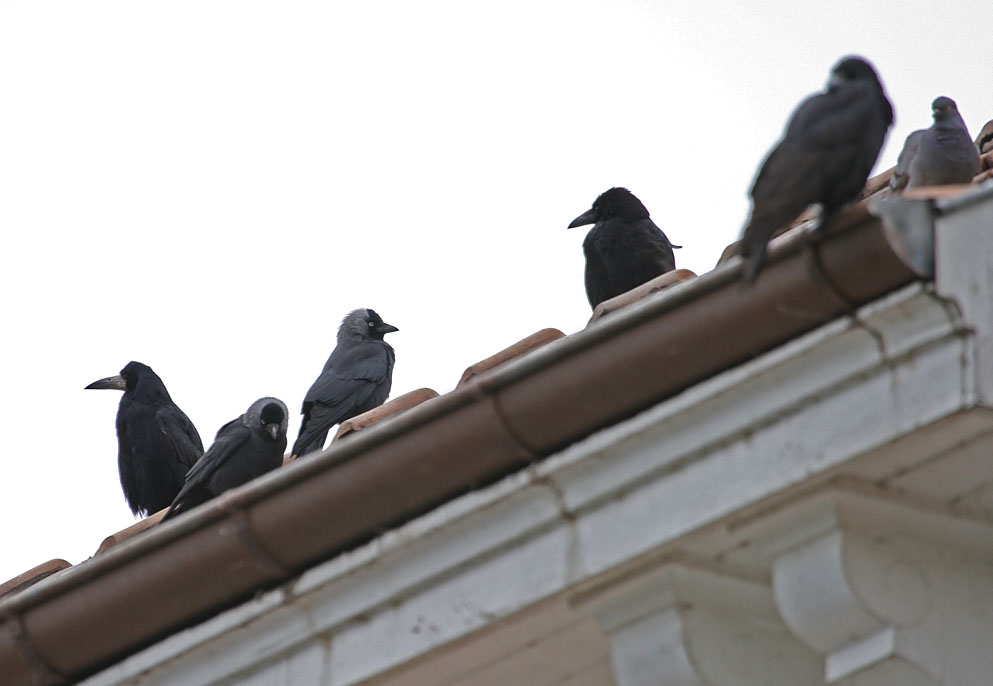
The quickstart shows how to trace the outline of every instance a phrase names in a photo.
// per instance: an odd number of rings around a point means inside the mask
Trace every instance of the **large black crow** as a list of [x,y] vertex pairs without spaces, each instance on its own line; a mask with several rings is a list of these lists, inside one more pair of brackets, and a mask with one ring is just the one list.
[[572,221],[567,228],[595,224],[584,239],[583,248],[586,260],[585,277],[586,292],[591,308],[595,308],[601,302],[623,293],[675,268],[673,247],[667,237],[651,219],[648,211],[638,198],[624,188],[614,187],[599,195],[589,210]]
[[753,210],[742,237],[741,252],[746,259],[745,277],[749,283],[754,281],[764,261],[767,243],[776,231],[787,226],[811,204],[821,204],[820,227],[825,227],[834,213],[859,195],[878,156],[887,132],[893,121],[893,111],[874,69],[867,61],[858,57],[846,57],[834,67],[826,91],[809,97],[801,103],[790,120],[782,140],[776,145],[762,164],[751,190]]
[[168,507],[182,487],[186,473],[204,452],[200,437],[194,425],[182,410],[175,405],[161,380],[151,368],[139,362],[131,361],[117,375],[99,380],[88,385],[86,389],[111,389],[124,391],[119,406],[116,422],[119,447],[118,462],[120,478],[125,498],[134,514],[146,515]]
[[302,408],[303,420],[291,453],[298,456],[322,449],[328,433],[332,426],[381,405],[390,394],[395,356],[393,348],[383,340],[384,335],[399,330],[394,326],[385,323],[376,312],[370,309],[358,309],[349,313],[342,322],[337,333],[337,344],[320,374],[306,394]]

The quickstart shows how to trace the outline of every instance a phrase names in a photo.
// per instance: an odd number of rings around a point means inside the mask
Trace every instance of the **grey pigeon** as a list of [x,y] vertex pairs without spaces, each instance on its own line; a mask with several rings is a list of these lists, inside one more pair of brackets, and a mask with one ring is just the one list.
[[745,276],[747,283],[753,283],[764,262],[767,243],[778,230],[786,227],[809,206],[816,203],[821,204],[820,227],[824,228],[837,211],[856,198],[862,189],[877,158],[893,118],[893,111],[874,69],[866,60],[858,57],[845,57],[833,69],[826,91],[810,96],[802,102],[791,117],[782,140],[773,148],[763,163],[752,186],[753,210],[742,235],[741,250],[746,259]]
[[254,402],[243,415],[225,424],[218,430],[213,444],[187,473],[184,486],[176,496],[164,520],[193,508],[230,489],[234,488],[281,466],[287,443],[288,409],[280,399],[265,397]]
[[955,100],[941,95],[932,102],[932,111],[934,122],[930,128],[915,131],[909,135],[899,156],[897,165],[889,183],[893,190],[926,186],[969,183],[980,170],[979,151],[969,135],[967,128],[958,111]]
[[293,455],[302,456],[322,449],[332,426],[379,406],[386,400],[390,393],[395,355],[393,348],[383,340],[385,334],[398,331],[397,327],[385,323],[375,311],[363,308],[352,311],[343,319],[337,334],[337,344],[320,374],[306,394],[302,408],[303,420],[292,451]]
[[583,248],[586,260],[585,275],[585,288],[590,306],[595,309],[598,304],[636,287],[662,274],[675,269],[673,248],[677,248],[650,218],[649,212],[637,197],[624,188],[616,187],[604,192],[595,200],[591,208],[571,222],[567,228],[595,224],[584,239]]
[[187,415],[173,402],[160,377],[149,366],[132,360],[117,375],[98,380],[88,385],[86,389],[109,389],[123,391],[116,419],[119,450],[118,461],[120,479],[125,498],[133,513],[137,515],[146,515],[168,507],[183,486],[185,475],[204,452],[200,436]]

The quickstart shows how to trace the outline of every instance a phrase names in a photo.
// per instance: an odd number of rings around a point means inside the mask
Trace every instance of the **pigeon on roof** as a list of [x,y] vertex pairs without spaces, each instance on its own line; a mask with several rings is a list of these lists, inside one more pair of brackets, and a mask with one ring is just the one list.
[[218,431],[213,444],[188,472],[183,487],[176,496],[163,520],[187,511],[227,491],[281,466],[287,443],[288,409],[280,399],[265,397],[254,402],[244,414],[222,426]]
[[592,207],[569,224],[568,228],[594,224],[584,240],[583,247],[586,260],[585,277],[586,292],[591,308],[595,309],[598,304],[638,286],[675,268],[673,249],[679,247],[672,244],[664,233],[651,219],[648,211],[638,198],[625,188],[614,187],[604,192],[594,201]]
[[119,449],[118,464],[121,483],[125,498],[133,513],[137,515],[146,515],[168,507],[182,487],[186,473],[197,461],[204,452],[201,439],[194,425],[183,411],[173,402],[160,377],[148,366],[132,360],[117,375],[98,380],[88,385],[86,389],[110,389],[123,391],[116,419]]
[[742,236],[741,252],[745,257],[745,279],[751,284],[763,265],[767,242],[778,230],[787,226],[809,206],[816,203],[821,205],[820,228],[824,228],[838,210],[856,198],[863,187],[878,156],[887,132],[893,121],[893,111],[872,64],[859,57],[845,57],[833,68],[827,90],[804,99],[791,117],[782,140],[772,149],[760,168],[751,190],[753,209]]
[[374,310],[362,308],[352,311],[343,319],[337,334],[337,344],[320,374],[306,394],[301,411],[303,418],[298,436],[292,450],[293,455],[300,456],[323,448],[327,435],[332,426],[379,406],[386,400],[390,393],[395,355],[393,348],[383,340],[385,334],[398,331],[397,327],[387,324]]
[[941,95],[932,102],[933,125],[929,128],[915,131],[909,135],[899,156],[897,165],[889,183],[893,190],[926,186],[969,183],[980,170],[979,151],[969,135],[967,128],[958,111],[955,100]]

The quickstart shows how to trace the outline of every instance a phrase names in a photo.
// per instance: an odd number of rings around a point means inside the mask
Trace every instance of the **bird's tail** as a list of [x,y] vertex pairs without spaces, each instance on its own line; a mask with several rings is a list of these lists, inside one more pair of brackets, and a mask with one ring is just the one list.
[[766,245],[761,245],[752,252],[743,255],[744,259],[743,268],[744,279],[743,284],[748,287],[752,286],[755,282],[759,273],[765,262],[766,254]]
[[297,439],[294,444],[291,452],[292,456],[301,457],[309,453],[322,450],[327,437],[328,431],[324,431],[318,435],[309,435],[305,434]]
[[176,507],[180,504],[177,502],[173,502],[170,506],[166,513],[160,521],[161,522],[168,520],[176,515],[180,514],[183,510]]
[[740,252],[745,259],[743,270],[745,287],[749,287],[754,284],[760,271],[766,263],[768,242],[775,236],[786,231],[807,206],[793,203],[781,203],[758,215],[754,211],[743,233]]

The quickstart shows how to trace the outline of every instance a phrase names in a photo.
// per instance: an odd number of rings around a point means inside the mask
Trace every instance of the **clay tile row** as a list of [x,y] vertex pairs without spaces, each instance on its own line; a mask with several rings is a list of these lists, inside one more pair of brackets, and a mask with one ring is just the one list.
[[158,524],[164,516],[167,510],[167,508],[150,515],[147,517],[126,528],[107,537],[102,541],[95,554],[98,555],[121,543]]
[[462,387],[480,375],[516,358],[520,357],[553,341],[564,337],[563,333],[557,329],[551,328],[546,328],[532,334],[491,356],[466,368],[456,387]]
[[360,431],[433,398],[438,397],[439,393],[429,388],[420,388],[397,397],[376,408],[356,416],[341,423],[332,441],[337,441],[351,433]]
[[0,596],[22,590],[62,570],[73,566],[64,559],[53,559],[39,565],[11,579],[0,585]]
[[695,273],[686,269],[677,269],[665,273],[633,289],[598,304],[594,310],[588,325],[606,315],[629,305],[651,294],[683,282],[688,281],[696,277]]

